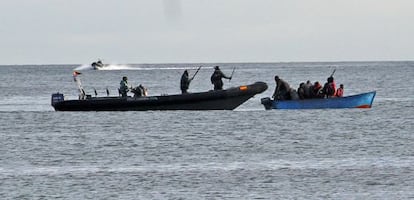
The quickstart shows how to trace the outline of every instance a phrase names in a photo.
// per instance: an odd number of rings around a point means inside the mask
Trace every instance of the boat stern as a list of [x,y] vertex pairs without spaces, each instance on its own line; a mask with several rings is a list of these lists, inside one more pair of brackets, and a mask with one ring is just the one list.
[[60,102],[64,101],[64,95],[61,93],[53,93],[51,97],[51,104],[54,108],[56,104]]
[[272,100],[268,97],[263,98],[261,100],[261,104],[263,104],[266,110],[268,110],[272,109]]

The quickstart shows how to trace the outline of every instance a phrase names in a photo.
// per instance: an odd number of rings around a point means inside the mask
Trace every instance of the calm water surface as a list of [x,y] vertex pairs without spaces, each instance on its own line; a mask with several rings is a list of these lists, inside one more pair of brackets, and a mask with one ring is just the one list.
[[[220,64],[223,72],[229,75],[236,66],[232,82],[225,80],[225,88],[260,81],[268,82],[269,89],[253,98],[233,111],[166,111],[130,112],[55,112],[50,105],[50,95],[54,92],[63,92],[68,99],[76,98],[76,86],[71,77],[73,69],[80,68],[82,82],[87,92],[92,94],[95,88],[102,97],[107,87],[114,95],[122,76],[128,76],[131,85],[143,84],[148,87],[150,95],[179,93],[179,78],[186,67],[192,75],[199,65],[204,66],[190,85],[190,92],[204,91],[212,89],[209,78],[216,64],[147,64],[111,67],[107,70],[96,71],[74,65],[0,66],[0,161],[0,199],[337,199],[414,199],[414,136],[413,132],[414,110],[414,62],[340,62],[336,63],[280,63]],[[265,111],[260,102],[260,98],[270,96],[274,89],[273,75],[278,75],[297,89],[299,83],[307,80],[324,82],[335,67],[336,84],[344,83],[346,95],[376,90],[377,94],[372,109]]]

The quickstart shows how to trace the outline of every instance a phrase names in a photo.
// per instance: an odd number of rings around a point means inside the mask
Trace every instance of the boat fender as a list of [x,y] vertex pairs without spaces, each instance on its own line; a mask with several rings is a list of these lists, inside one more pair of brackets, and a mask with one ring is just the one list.
[[52,93],[51,102],[52,106],[53,106],[57,103],[63,101],[64,101],[64,95],[60,93],[54,93],[53,95]]

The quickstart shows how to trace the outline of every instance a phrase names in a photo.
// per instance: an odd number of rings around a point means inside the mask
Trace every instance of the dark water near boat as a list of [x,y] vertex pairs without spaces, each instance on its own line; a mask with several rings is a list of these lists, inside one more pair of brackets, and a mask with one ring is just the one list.
[[[69,100],[77,97],[76,87],[71,76],[75,65],[15,66],[0,66],[0,179],[0,199],[236,199],[405,199],[414,198],[414,136],[413,132],[414,110],[414,62],[340,62],[336,63],[286,63],[220,64],[224,73],[230,74],[234,66],[238,67],[230,83],[225,79],[225,88],[260,81],[269,83],[269,89],[253,98],[234,111],[205,111],[93,112],[55,112],[50,105],[50,95],[54,92],[63,92]],[[273,76],[277,74],[296,88],[300,82],[308,80],[324,82],[335,67],[336,84],[344,83],[346,95],[376,90],[377,94],[372,109],[265,111],[260,102],[260,98],[270,96],[274,88]],[[82,70],[81,79],[87,92],[93,95],[93,87],[101,97],[107,88],[117,95],[116,89],[122,76],[128,76],[131,85],[143,84],[148,87],[150,95],[178,93],[180,76],[184,68],[191,68],[190,76],[200,64],[147,64],[111,68],[102,71]],[[203,64],[204,68],[197,75],[190,87],[190,92],[203,91],[213,88],[209,81],[214,64]]]

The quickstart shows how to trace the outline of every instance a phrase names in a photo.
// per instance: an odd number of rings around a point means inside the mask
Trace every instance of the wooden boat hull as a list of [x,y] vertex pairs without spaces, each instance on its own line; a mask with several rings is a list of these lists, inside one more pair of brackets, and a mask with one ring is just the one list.
[[375,91],[371,92],[365,93],[355,95],[337,98],[314,99],[296,100],[290,100],[276,101],[269,98],[261,98],[261,102],[265,107],[265,109],[324,109],[329,109],[352,108],[371,108],[376,92]]
[[253,84],[231,88],[224,90],[209,91],[205,92],[183,94],[139,97],[90,97],[84,100],[64,100],[63,94],[52,94],[52,105],[56,111],[136,111],[159,110],[232,110],[240,105],[255,95],[264,91],[267,89],[267,84],[263,82],[257,82]]

